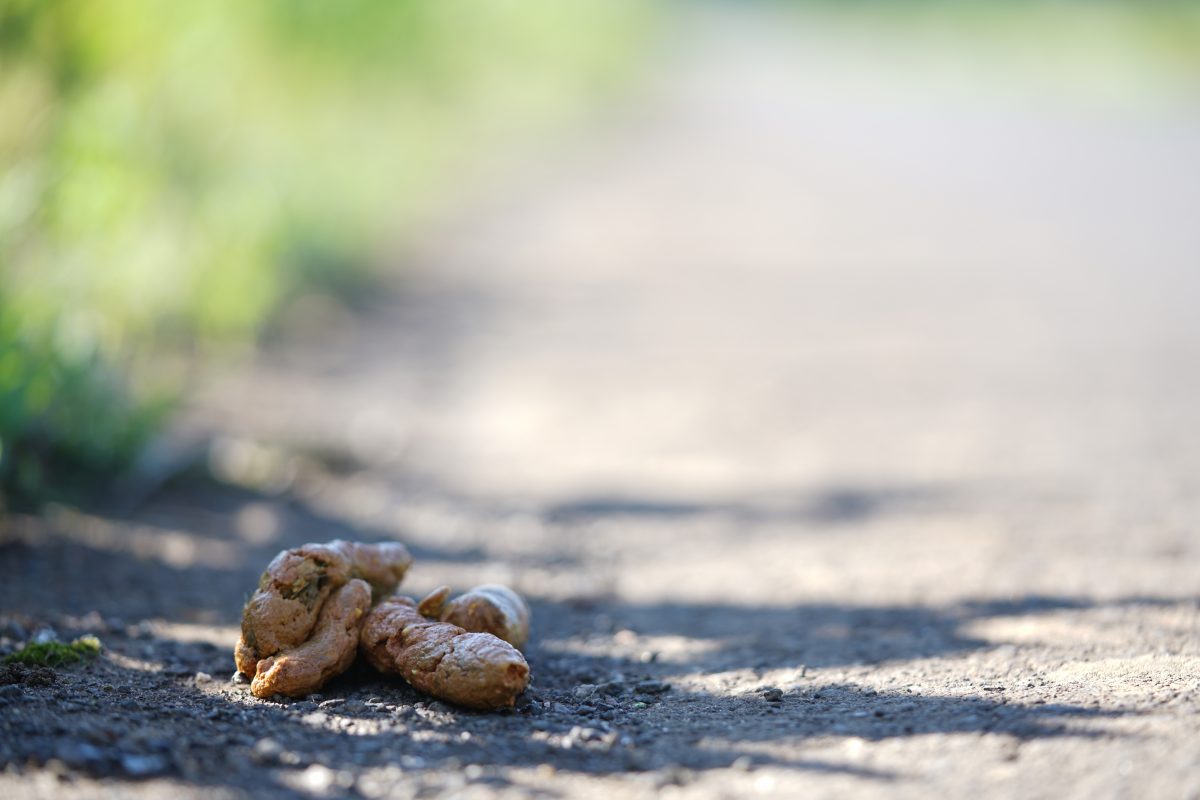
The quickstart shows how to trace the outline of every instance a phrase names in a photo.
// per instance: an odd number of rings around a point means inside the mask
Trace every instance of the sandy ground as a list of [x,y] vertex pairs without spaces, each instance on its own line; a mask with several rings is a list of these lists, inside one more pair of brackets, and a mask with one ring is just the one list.
[[[1,646],[9,648],[48,624],[62,636],[97,631],[107,650],[94,665],[61,670],[50,687],[13,675],[0,690],[0,795],[7,797],[438,797],[785,796],[1200,797],[1200,321],[1199,317],[1200,106],[1071,100],[1029,83],[984,80],[946,60],[727,11],[682,23],[667,59],[617,121],[498,185],[429,235],[400,283],[361,318],[270,348],[252,368],[209,384],[180,428],[218,436],[208,462],[221,483],[184,476],[127,513],[50,512],[5,521],[0,556]],[[306,702],[258,702],[230,674],[239,610],[263,565],[279,548],[333,538],[402,539],[418,557],[407,588],[509,581],[534,601],[533,687],[512,713],[488,716],[455,710],[358,670]]]

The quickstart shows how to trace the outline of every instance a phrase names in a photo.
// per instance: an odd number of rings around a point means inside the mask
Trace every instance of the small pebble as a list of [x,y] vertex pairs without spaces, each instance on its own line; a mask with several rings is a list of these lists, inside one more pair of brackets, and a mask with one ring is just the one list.
[[46,627],[39,630],[33,637],[33,643],[38,644],[44,644],[58,641],[58,634],[52,627]]
[[751,770],[753,766],[753,761],[749,756],[743,755],[735,759],[730,765],[730,769],[746,772]]
[[283,752],[283,748],[281,744],[275,740],[270,738],[264,738],[256,742],[253,749],[253,755],[256,761],[261,763],[275,761]]
[[760,691],[764,699],[769,702],[781,702],[783,698],[783,692],[776,687],[767,687],[760,690]]
[[666,693],[671,689],[671,684],[666,682],[654,680],[645,680],[636,684],[635,688],[637,692],[654,695]]
[[143,777],[160,774],[167,771],[169,764],[164,757],[156,755],[123,755],[120,760],[122,770],[127,774],[134,777]]
[[336,773],[328,767],[318,764],[311,764],[299,775],[299,783],[308,792],[319,795],[328,792],[338,779]]
[[103,762],[104,754],[99,748],[92,745],[79,742],[65,741],[58,744],[56,750],[57,757],[67,765],[73,767],[85,767]]
[[656,783],[660,789],[668,786],[683,786],[692,781],[693,775],[690,770],[679,766],[671,766],[664,769],[657,779]]

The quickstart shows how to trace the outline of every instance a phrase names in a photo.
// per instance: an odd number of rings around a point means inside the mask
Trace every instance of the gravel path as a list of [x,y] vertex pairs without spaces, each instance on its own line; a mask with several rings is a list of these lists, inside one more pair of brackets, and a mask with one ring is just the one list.
[[[1200,271],[1200,147],[1200,106],[1072,101],[1034,84],[963,74],[966,64],[738,11],[693,13],[644,92],[613,124],[488,192],[429,236],[402,286],[321,340],[276,345],[252,368],[209,385],[184,427],[221,434],[208,459],[221,484],[183,477],[133,512],[88,514],[62,509],[5,521],[0,547],[0,646],[8,648],[48,624],[63,637],[93,630],[107,647],[99,661],[45,677],[11,670],[0,677],[0,796],[697,797],[785,796],[1200,797]],[[229,676],[240,606],[262,566],[281,547],[338,537],[405,540],[418,558],[408,588],[509,581],[535,602],[534,686],[512,714],[466,714],[356,670],[307,702],[259,702]]]

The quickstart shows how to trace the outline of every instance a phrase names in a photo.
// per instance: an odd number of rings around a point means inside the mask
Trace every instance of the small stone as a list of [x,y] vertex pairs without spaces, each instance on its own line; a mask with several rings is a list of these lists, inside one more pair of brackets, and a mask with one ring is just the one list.
[[24,696],[24,692],[19,685],[13,684],[7,684],[9,685],[0,686],[0,697],[9,700],[19,698]]
[[670,683],[654,680],[644,680],[636,684],[635,690],[640,693],[652,695],[657,695],[666,693],[672,688]]
[[134,623],[126,626],[124,631],[126,636],[133,639],[142,639],[152,637],[153,633],[150,627],[143,623]]
[[166,758],[158,755],[130,755],[121,756],[120,762],[122,770],[127,774],[134,777],[143,777],[161,774],[167,771],[169,764]]
[[597,689],[597,685],[586,683],[578,686],[572,691],[573,697],[577,700],[583,700],[591,696]]
[[730,769],[745,772],[752,770],[753,762],[749,756],[743,755],[735,759],[730,765]]
[[92,745],[75,741],[59,742],[56,751],[57,757],[69,766],[78,768],[96,765],[104,760],[104,754],[100,749]]
[[232,683],[242,685],[249,683],[249,679],[239,671],[235,671],[231,676],[230,681]]
[[760,690],[763,699],[769,702],[781,702],[783,698],[783,693],[778,687],[766,687]]
[[36,644],[44,644],[58,641],[58,634],[52,627],[44,627],[35,634],[32,641]]
[[282,754],[284,750],[281,744],[276,740],[269,738],[264,738],[256,742],[253,749],[253,758],[261,763],[268,763],[277,760]]
[[323,794],[329,791],[337,779],[336,773],[328,767],[314,763],[309,766],[300,774],[299,781],[302,788],[314,794]]
[[660,789],[666,786],[683,786],[692,781],[693,777],[691,771],[680,766],[671,766],[664,769],[655,781]]
[[194,678],[195,682],[199,685],[204,685],[212,682],[212,676],[208,673],[200,671],[195,673]]

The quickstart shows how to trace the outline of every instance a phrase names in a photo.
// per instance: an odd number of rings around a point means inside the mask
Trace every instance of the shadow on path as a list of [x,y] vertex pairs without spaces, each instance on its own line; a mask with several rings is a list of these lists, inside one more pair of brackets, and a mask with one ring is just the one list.
[[[330,770],[316,773],[347,792],[364,781],[413,779],[440,788],[475,781],[501,786],[511,781],[504,769],[547,765],[559,771],[600,774],[659,771],[658,780],[687,783],[690,772],[740,766],[747,769],[769,766],[890,781],[905,775],[814,757],[784,757],[754,751],[754,744],[776,742],[803,747],[805,742],[845,736],[872,740],[940,733],[993,733],[1024,740],[1050,737],[1098,735],[1088,724],[1122,712],[1062,704],[1024,705],[991,698],[882,693],[840,683],[787,695],[773,704],[760,698],[673,691],[652,696],[633,692],[579,700],[567,689],[537,687],[511,712],[481,715],[432,702],[399,682],[386,681],[358,666],[314,700],[280,703],[256,700],[245,687],[221,682],[203,687],[178,672],[144,671],[121,664],[129,652],[143,652],[147,643],[114,640],[108,655],[92,666],[61,672],[56,686],[6,693],[0,764],[32,769],[56,759],[79,773],[129,779],[138,769],[171,776],[195,785],[239,789],[260,796],[292,796],[312,775],[313,764]],[[225,654],[196,647],[176,653],[193,668],[212,668]],[[161,651],[178,649],[178,644],[164,639],[154,643]],[[615,711],[597,713],[597,703]]]
[[[748,690],[754,679],[743,674],[730,692],[666,687],[674,675],[791,669],[795,673],[967,653],[997,647],[970,634],[969,625],[987,618],[1182,602],[1145,596],[1100,603],[1077,597],[1033,595],[935,605],[804,603],[777,606],[679,602],[633,603],[608,598],[564,603],[533,597],[537,636],[529,654],[536,681],[513,712],[477,715],[443,705],[359,666],[329,684],[318,698],[286,703],[257,701],[244,685],[230,682],[231,654],[206,642],[180,641],[133,626],[111,625],[111,617],[236,625],[245,596],[265,562],[282,547],[340,537],[371,541],[389,536],[314,512],[301,503],[217,488],[213,496],[163,497],[151,515],[125,520],[62,510],[43,518],[9,519],[0,546],[0,635],[16,638],[14,624],[54,623],[64,637],[78,634],[71,617],[97,612],[107,653],[94,665],[63,671],[57,686],[8,688],[0,700],[0,766],[38,770],[57,760],[69,771],[127,779],[161,773],[198,786],[231,788],[257,796],[293,796],[304,781],[326,780],[328,792],[354,794],[368,781],[408,781],[437,792],[475,781],[501,786],[511,781],[510,767],[545,767],[588,775],[654,771],[657,781],[686,782],[694,771],[769,766],[890,782],[906,776],[810,752],[833,738],[879,741],[931,734],[993,734],[1020,740],[1108,735],[1102,721],[1126,713],[1123,708],[1009,699],[1003,686],[969,686],[960,697],[918,689],[879,692],[843,677],[788,685],[772,697]],[[852,521],[908,503],[929,503],[931,494],[832,492],[814,496],[794,512],[809,519]],[[553,511],[570,519],[593,514],[689,515],[691,508],[580,502]],[[270,503],[279,515],[277,535],[259,542],[237,530],[238,513],[249,505]],[[481,550],[414,548],[420,560],[472,564],[488,558]],[[653,653],[657,636],[687,643],[676,653]],[[175,530],[152,520],[189,518],[189,530]],[[173,502],[183,503],[187,513],[161,512]]]
[[543,516],[550,523],[584,522],[604,518],[680,519],[703,516],[711,516],[749,523],[778,521],[817,524],[852,524],[889,513],[923,509],[948,503],[956,493],[944,487],[923,485],[861,486],[828,486],[820,490],[801,494],[792,500],[776,503],[735,501],[707,502],[624,495],[589,495],[551,504],[543,510]]

